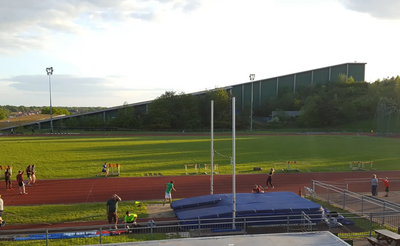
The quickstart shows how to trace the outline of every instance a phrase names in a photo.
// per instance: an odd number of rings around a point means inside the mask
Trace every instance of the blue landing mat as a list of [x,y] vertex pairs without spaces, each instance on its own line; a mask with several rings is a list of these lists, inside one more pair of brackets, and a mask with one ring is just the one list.
[[[269,192],[265,193],[236,193],[236,217],[266,216],[281,215],[300,215],[302,211],[308,214],[314,215],[313,218],[321,219],[323,212],[323,208],[318,204],[310,201],[292,192]],[[184,199],[175,201],[170,205],[179,220],[191,220],[217,218],[232,218],[232,194],[215,194],[213,195],[209,195]]]

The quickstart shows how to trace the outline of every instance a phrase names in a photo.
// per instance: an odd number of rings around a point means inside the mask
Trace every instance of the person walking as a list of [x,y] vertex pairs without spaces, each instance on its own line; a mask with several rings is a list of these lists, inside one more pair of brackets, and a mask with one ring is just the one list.
[[106,210],[108,221],[108,222],[110,225],[109,229],[110,228],[111,230],[111,225],[114,220],[115,225],[114,228],[117,229],[119,228],[117,227],[118,221],[118,202],[123,200],[116,194],[113,194],[111,198],[107,201],[106,206]]
[[102,167],[102,171],[100,173],[96,174],[96,177],[102,174],[102,173],[106,173],[105,174],[106,179],[108,177],[107,164],[106,162]]
[[385,197],[388,197],[389,193],[389,184],[388,177],[384,178],[386,179],[381,178],[381,182],[382,181],[384,182],[385,190],[386,194]]
[[4,207],[4,203],[1,197],[1,194],[0,196],[0,227],[3,227],[6,223],[2,218],[3,211]]
[[378,179],[376,178],[376,174],[373,174],[371,182],[372,184],[372,196],[377,196],[378,183]]
[[6,189],[7,191],[11,191],[15,189],[12,188],[11,175],[11,173],[10,168],[7,168],[5,171],[5,177]]
[[264,188],[268,189],[268,185],[270,185],[272,189],[274,189],[274,185],[272,183],[272,177],[274,173],[274,168],[271,168],[269,173],[268,176],[266,184],[266,187]]
[[35,165],[32,165],[31,169],[32,183],[34,185],[35,185],[36,179],[36,174]]
[[16,177],[19,187],[19,190],[21,195],[24,194],[29,194],[25,192],[25,185],[23,177],[24,171],[20,172],[22,171],[18,171],[18,173]]
[[163,203],[163,207],[164,206],[167,200],[168,198],[169,200],[169,202],[172,203],[172,198],[171,194],[172,190],[176,191],[176,189],[174,187],[174,181],[170,181],[172,182],[166,184],[165,187],[166,185],[165,198]]
[[32,165],[28,165],[26,169],[26,173],[28,180],[26,184],[27,186],[31,186],[32,178],[31,173],[32,175],[31,167],[32,169]]

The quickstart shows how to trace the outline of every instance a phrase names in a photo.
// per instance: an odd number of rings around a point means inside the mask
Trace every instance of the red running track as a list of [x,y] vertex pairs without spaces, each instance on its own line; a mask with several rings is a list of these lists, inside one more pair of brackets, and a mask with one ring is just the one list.
[[[163,200],[165,188],[165,183],[174,180],[177,191],[172,193],[174,198],[183,198],[192,197],[210,194],[210,176],[203,175],[201,176],[178,176],[156,177],[107,178],[48,180],[38,180],[36,185],[30,187],[26,187],[27,195],[19,195],[18,187],[14,187],[15,191],[5,191],[1,192],[5,207],[12,205],[57,204],[94,202],[105,202],[115,193],[119,194],[123,200]],[[370,183],[368,179],[371,179],[373,173],[377,174],[378,177],[387,177],[392,178],[399,177],[400,171],[386,171],[386,172],[354,172],[332,173],[275,173],[273,181],[275,189],[268,189],[267,192],[284,191],[291,191],[297,193],[305,186],[310,187],[312,180],[335,182],[340,183],[344,183],[350,179],[362,179],[366,180],[358,185],[352,184],[352,191],[366,191],[370,190]],[[50,224],[46,223],[31,225],[27,224],[21,225],[8,225],[0,230],[0,234],[5,233],[9,230],[54,228],[69,228],[74,227],[106,225],[106,220],[102,221],[96,221]],[[236,176],[236,193],[242,193],[251,192],[253,185],[258,184],[265,186],[267,174],[241,174]],[[214,175],[214,194],[232,192],[232,175]],[[400,190],[400,184],[396,183],[391,183],[391,190]],[[175,220],[175,218],[161,218],[153,220],[157,221]],[[137,222],[144,222],[148,219],[141,219]],[[383,190],[383,184],[379,188]],[[15,181],[13,185],[17,185]]]
[[[17,183],[13,180],[14,191],[0,190],[5,206],[18,205],[53,204],[60,204],[94,202],[105,202],[115,193],[119,195],[123,200],[162,200],[164,196],[165,184],[173,180],[177,191],[172,193],[173,198],[183,198],[192,197],[210,194],[210,175],[200,175],[198,176],[175,176],[153,177],[118,177],[83,179],[38,180],[36,185],[26,188],[27,195],[20,195],[18,189]],[[374,172],[379,177],[384,177],[395,178],[400,176],[400,171],[364,172],[318,173],[277,173],[274,175],[273,182],[275,189],[265,191],[291,191],[297,193],[305,186],[311,187],[311,180],[326,181],[342,183],[349,179],[366,179],[366,187],[357,188],[367,192],[370,188],[369,180]],[[253,185],[258,184],[265,185],[267,174],[241,174],[236,176],[236,193],[243,193],[251,192]],[[214,194],[228,193],[232,193],[232,175],[214,175]],[[400,190],[397,183],[391,184],[391,190]],[[378,188],[383,189],[383,184]],[[349,189],[353,191],[359,190]]]

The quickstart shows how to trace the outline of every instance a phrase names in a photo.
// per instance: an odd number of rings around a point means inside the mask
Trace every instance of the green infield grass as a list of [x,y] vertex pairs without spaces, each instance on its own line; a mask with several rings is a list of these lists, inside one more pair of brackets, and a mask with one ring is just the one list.
[[[0,146],[1,154],[0,165],[13,165],[13,178],[18,170],[24,170],[30,164],[36,164],[37,179],[82,178],[94,177],[99,173],[104,162],[122,164],[120,177],[143,176],[148,173],[160,173],[164,176],[169,175],[185,175],[184,164],[196,164],[201,163],[201,174],[204,174],[204,164],[210,164],[210,136],[112,136],[100,136],[102,137],[84,136],[36,136],[0,137]],[[297,161],[296,165],[290,166],[304,171],[317,172],[342,171],[350,171],[350,161],[373,162],[373,168],[377,170],[398,170],[398,164],[400,160],[400,143],[398,139],[365,136],[353,135],[301,135],[297,136],[253,135],[237,135],[236,140],[236,173],[253,173],[253,167],[262,167],[264,172],[275,166],[278,172],[286,166],[286,161]],[[224,174],[231,173],[232,140],[230,135],[216,135],[214,141],[215,156],[214,163],[219,165],[218,174]],[[189,167],[189,173],[194,173],[194,167]]]
[[[7,221],[7,225],[20,224],[37,224],[46,223],[50,224],[59,223],[72,222],[95,221],[104,220],[104,224],[107,224],[106,206],[106,202],[100,203],[90,203],[68,204],[46,205],[20,206],[7,206],[7,210],[3,218]],[[150,202],[145,202],[135,203],[135,201],[122,201],[118,203],[119,218],[123,219],[126,211],[137,214],[139,218],[147,218],[148,215],[146,205]]]

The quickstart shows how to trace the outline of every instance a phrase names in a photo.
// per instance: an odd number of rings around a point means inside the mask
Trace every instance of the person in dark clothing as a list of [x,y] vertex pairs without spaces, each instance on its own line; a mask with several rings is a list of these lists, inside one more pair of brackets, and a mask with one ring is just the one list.
[[111,225],[114,220],[115,225],[114,229],[118,229],[117,225],[118,221],[118,212],[117,214],[118,206],[118,202],[122,200],[117,194],[115,194],[107,201],[106,205],[106,209],[108,221],[110,225],[110,229],[111,229]]
[[6,190],[15,190],[12,187],[11,177],[11,173],[10,168],[7,168],[5,171],[5,178],[6,186]]
[[274,169],[272,168],[271,167],[269,174],[268,173],[268,178],[266,183],[266,187],[264,188],[268,189],[268,185],[270,185],[272,189],[274,189],[274,185],[272,183],[272,177],[274,173]]

